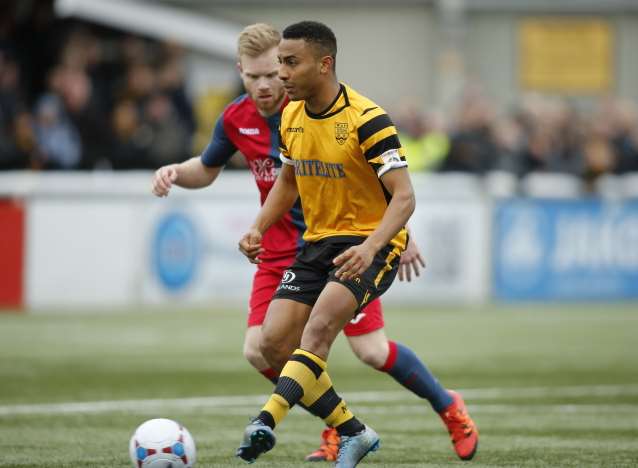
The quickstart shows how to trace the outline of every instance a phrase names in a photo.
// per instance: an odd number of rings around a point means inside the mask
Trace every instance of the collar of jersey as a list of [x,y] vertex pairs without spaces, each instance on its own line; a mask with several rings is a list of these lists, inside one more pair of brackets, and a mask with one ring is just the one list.
[[[333,101],[325,110],[321,112],[316,114],[309,111],[305,105],[304,107],[305,111],[308,117],[315,119],[323,119],[328,118],[340,112],[344,109],[349,106],[349,99],[347,94],[346,87],[340,82],[340,88],[339,92]],[[333,111],[329,112],[335,105],[338,101],[343,94],[344,100],[344,104]]]

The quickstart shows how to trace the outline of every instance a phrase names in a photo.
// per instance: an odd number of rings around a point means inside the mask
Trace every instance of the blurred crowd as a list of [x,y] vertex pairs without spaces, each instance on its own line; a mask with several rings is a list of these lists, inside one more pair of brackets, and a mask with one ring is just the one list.
[[185,92],[184,80],[183,52],[178,46],[144,39],[108,29],[56,18],[51,1],[23,2],[4,2],[0,4],[0,169],[87,169],[102,168],[125,169],[155,168],[163,164],[180,161],[191,155],[191,139],[196,127],[191,104]]
[[551,172],[569,174],[590,182],[604,174],[621,174],[638,171],[638,110],[633,102],[610,97],[601,98],[594,104],[583,109],[563,98],[532,94],[524,95],[516,107],[508,112],[498,111],[493,103],[475,86],[470,86],[461,98],[457,109],[448,120],[434,113],[428,113],[407,104],[398,110],[395,119],[400,132],[402,144],[407,147],[412,170],[458,171],[479,174],[502,170],[522,177],[531,172]]
[[[55,17],[52,0],[0,2],[0,170],[15,169],[151,169],[192,156],[196,125],[192,103],[185,90],[183,52],[177,45],[149,40],[106,28]],[[390,110],[400,132],[401,140],[407,151],[412,171],[457,171],[479,174],[502,169],[521,177],[531,172],[557,172],[575,175],[589,182],[602,174],[621,174],[638,170],[638,114],[633,103],[613,98],[603,98],[588,108],[581,108],[566,99],[528,94],[511,110],[498,109],[475,85],[465,91],[455,112],[446,116],[407,104]]]

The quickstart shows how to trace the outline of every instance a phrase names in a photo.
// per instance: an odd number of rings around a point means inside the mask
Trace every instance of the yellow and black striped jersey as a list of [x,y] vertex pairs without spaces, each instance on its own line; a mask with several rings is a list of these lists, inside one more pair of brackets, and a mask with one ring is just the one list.
[[[391,197],[378,178],[393,169],[407,166],[404,151],[398,138],[396,128],[384,110],[346,85],[341,84],[340,92],[329,108],[321,114],[312,114],[305,107],[304,101],[291,101],[282,112],[280,128],[280,149],[282,162],[294,166],[296,179],[307,229],[304,235],[305,241],[317,241],[327,237],[341,235],[369,236],[380,223]],[[401,249],[406,248],[407,232],[403,229],[392,239],[391,244]]]

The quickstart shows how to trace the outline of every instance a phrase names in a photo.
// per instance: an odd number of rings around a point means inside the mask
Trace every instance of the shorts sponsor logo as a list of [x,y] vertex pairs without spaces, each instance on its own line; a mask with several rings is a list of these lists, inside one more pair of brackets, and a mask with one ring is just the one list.
[[301,288],[297,286],[289,284],[297,277],[294,272],[290,270],[285,270],[282,278],[281,283],[277,289],[278,290],[286,290],[294,292],[298,292]]
[[291,270],[285,270],[283,274],[282,280],[281,282],[282,284],[286,284],[292,282],[296,277],[295,273]]

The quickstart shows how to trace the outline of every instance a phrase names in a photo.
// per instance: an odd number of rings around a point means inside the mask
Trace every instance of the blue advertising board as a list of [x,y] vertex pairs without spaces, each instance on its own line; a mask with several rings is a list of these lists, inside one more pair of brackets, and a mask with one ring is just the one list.
[[607,202],[599,200],[566,200],[515,199],[498,202],[494,211],[492,244],[493,296],[500,300],[559,300],[576,301],[599,300],[622,300],[638,298],[638,200]]

